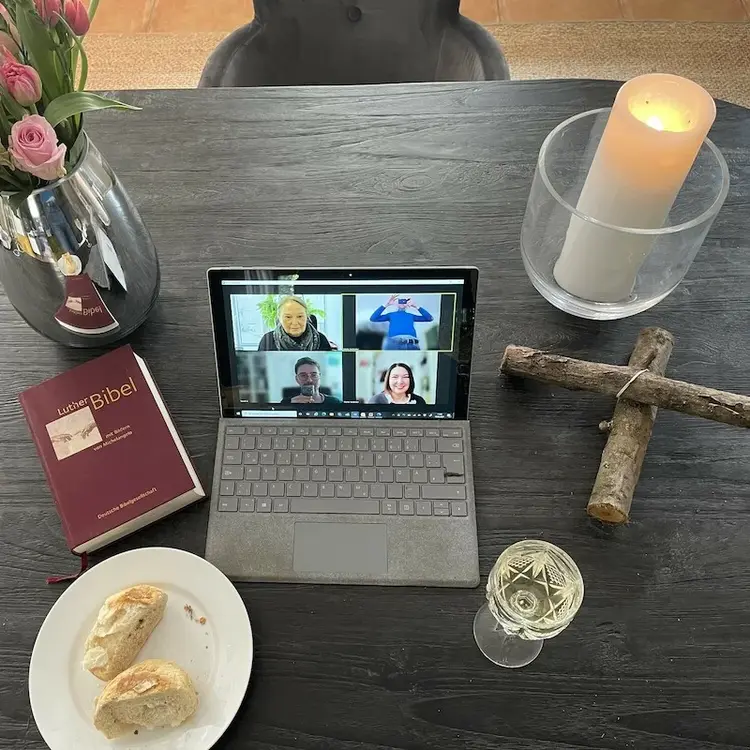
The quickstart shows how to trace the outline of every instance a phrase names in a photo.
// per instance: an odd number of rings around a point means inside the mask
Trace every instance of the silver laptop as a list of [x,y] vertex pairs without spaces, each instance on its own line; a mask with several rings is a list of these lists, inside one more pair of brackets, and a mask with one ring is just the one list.
[[477,539],[468,406],[478,269],[446,268],[316,268],[280,269],[216,268],[208,272],[221,412],[205,557],[234,580],[473,587],[479,583]]

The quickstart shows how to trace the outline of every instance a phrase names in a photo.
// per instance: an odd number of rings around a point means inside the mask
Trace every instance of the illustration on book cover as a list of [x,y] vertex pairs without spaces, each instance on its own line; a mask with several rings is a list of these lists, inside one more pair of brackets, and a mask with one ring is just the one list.
[[102,442],[102,436],[97,425],[90,407],[86,406],[47,424],[46,428],[58,460],[64,459]]

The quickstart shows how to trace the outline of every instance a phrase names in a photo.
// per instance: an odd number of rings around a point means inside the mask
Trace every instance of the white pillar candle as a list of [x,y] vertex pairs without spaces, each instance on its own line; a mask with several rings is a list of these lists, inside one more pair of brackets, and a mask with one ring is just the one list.
[[[714,120],[716,112],[714,100],[703,88],[686,79],[665,73],[637,77],[624,84],[619,90],[577,204],[580,213],[609,225],[642,229],[661,229]],[[555,281],[569,293],[591,301],[616,302],[628,299],[632,292],[638,271],[654,242],[654,236],[615,231],[573,215],[554,272]]]

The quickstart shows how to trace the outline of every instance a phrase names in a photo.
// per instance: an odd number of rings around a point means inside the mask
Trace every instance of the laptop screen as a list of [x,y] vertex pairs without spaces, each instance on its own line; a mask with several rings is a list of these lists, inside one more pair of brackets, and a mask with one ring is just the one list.
[[211,269],[208,273],[222,410],[224,417],[466,419],[477,275],[476,268],[433,268],[429,269]]

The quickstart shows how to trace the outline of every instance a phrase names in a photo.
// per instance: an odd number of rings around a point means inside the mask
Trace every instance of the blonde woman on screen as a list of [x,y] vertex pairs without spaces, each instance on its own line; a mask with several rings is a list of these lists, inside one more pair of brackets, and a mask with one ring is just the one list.
[[258,351],[331,351],[333,348],[326,336],[319,332],[311,321],[307,306],[303,299],[292,295],[282,298],[278,306],[278,323],[275,329],[263,335],[259,343]]

